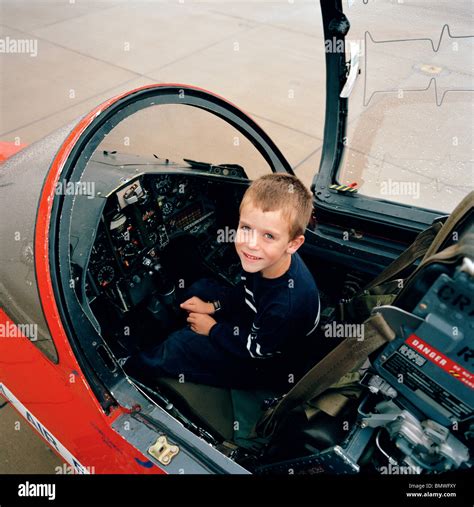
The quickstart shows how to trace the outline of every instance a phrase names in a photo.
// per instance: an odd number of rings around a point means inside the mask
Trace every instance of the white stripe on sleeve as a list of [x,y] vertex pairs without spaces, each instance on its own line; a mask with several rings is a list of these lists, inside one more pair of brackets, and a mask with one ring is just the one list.
[[245,301],[248,306],[256,313],[257,313],[257,309],[256,308],[249,300],[250,299],[245,298]]
[[305,335],[308,336],[309,336],[316,328],[319,322],[320,318],[320,300],[318,296],[318,309],[317,316],[315,320],[313,328]]

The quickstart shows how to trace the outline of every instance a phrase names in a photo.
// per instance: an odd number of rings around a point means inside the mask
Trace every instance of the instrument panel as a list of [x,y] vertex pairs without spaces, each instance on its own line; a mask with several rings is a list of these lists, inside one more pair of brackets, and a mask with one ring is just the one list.
[[[142,301],[168,278],[162,261],[163,253],[174,238],[184,235],[190,235],[197,239],[199,252],[206,267],[216,275],[232,285],[239,281],[241,268],[233,243],[218,242],[218,200],[222,199],[223,191],[222,183],[180,174],[146,174],[140,176],[108,197],[91,252],[88,265],[85,290],[89,304],[99,295],[105,295],[121,312],[126,312]],[[236,197],[233,201],[239,202],[240,198]]]

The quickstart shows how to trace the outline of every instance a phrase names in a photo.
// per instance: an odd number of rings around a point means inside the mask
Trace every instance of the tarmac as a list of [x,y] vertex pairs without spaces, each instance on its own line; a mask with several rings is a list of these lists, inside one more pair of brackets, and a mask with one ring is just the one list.
[[[185,83],[201,87],[228,99],[254,118],[277,144],[299,177],[309,186],[320,162],[325,118],[325,48],[319,4],[314,0],[244,1],[23,0],[0,0],[0,41],[30,41],[26,52],[2,51],[0,55],[0,141],[29,145],[76,118],[83,115],[108,98],[150,83]],[[357,181],[368,195],[449,212],[468,190],[474,188],[472,131],[473,125],[472,2],[390,0],[380,1],[344,0],[344,10],[356,20],[365,15],[366,24],[354,22],[350,39],[363,45],[369,71],[360,74],[350,100],[348,150],[340,179],[346,183]],[[0,473],[55,473],[62,462],[8,404],[0,409]],[[401,183],[415,184],[400,194]]]

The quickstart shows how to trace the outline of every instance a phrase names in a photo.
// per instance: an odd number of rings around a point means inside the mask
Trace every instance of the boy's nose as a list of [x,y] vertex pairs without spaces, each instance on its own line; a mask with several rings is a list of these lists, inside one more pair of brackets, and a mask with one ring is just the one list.
[[256,249],[258,246],[257,235],[253,232],[249,234],[248,241],[248,246],[253,249]]

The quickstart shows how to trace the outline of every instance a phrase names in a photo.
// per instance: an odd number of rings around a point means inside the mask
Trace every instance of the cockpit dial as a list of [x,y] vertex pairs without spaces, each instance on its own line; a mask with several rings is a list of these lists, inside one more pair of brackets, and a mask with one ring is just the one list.
[[111,283],[114,279],[115,275],[115,271],[113,267],[109,265],[104,265],[104,266],[100,268],[97,274],[97,280],[98,284],[102,287],[105,287]]

